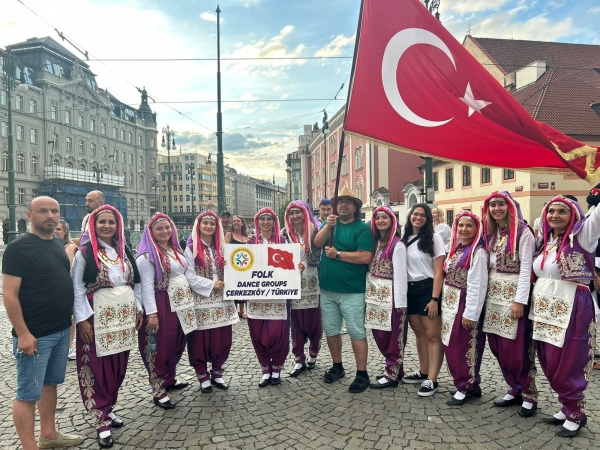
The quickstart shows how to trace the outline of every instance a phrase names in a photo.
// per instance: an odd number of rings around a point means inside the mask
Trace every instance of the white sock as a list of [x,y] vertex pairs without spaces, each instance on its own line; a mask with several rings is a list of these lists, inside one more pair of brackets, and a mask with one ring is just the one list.
[[263,374],[263,380],[269,379],[271,378],[271,374]]
[[215,378],[214,381],[217,383],[222,383],[220,384],[224,383],[224,381],[220,376],[219,378]]
[[458,400],[462,400],[467,396],[461,392],[458,391],[454,394],[454,398]]
[[110,430],[106,431],[103,431],[98,434],[99,438],[103,439],[111,435]]
[[296,363],[294,367],[294,370],[298,370],[302,368],[302,364],[298,363]]
[[201,387],[204,388],[206,388],[210,386],[211,384],[210,380],[206,380],[201,383]]
[[159,399],[159,403],[164,403],[170,400],[168,396],[163,397],[165,398]]
[[513,400],[515,397],[510,394],[506,394],[503,399],[503,400],[508,401]]
[[113,420],[117,418],[117,416],[112,412],[107,415]]
[[563,425],[563,427],[571,431],[576,431],[579,427],[580,426],[578,423],[567,420],[566,420]]
[[315,358],[309,357],[308,360],[308,362],[313,363],[315,363],[317,359],[315,356]]
[[524,401],[522,405],[523,408],[528,409],[532,409],[534,405],[533,403],[526,401]]
[[280,373],[273,373],[271,374],[272,378],[278,378],[280,377]]
[[554,414],[554,416],[553,417],[559,420],[566,420],[566,415],[561,411],[557,412],[559,413]]
[[388,382],[389,380],[385,377],[382,378],[378,380],[380,381],[377,381],[381,384],[384,384]]

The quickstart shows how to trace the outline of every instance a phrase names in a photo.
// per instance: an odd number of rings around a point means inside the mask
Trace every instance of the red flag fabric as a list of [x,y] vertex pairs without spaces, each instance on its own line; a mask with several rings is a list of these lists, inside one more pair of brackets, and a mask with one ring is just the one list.
[[515,169],[563,171],[568,167],[581,177],[593,183],[600,174],[596,173],[596,148],[592,155],[569,154],[572,150],[585,145],[573,140],[565,149],[560,142],[571,139],[556,130],[548,136],[546,127],[538,123],[527,112],[501,85],[428,11],[419,0],[363,0],[344,127],[346,131],[400,150],[438,158],[444,160]]
[[294,267],[293,253],[282,250],[269,247],[268,250],[268,266],[285,269],[286,270],[294,270],[295,266]]

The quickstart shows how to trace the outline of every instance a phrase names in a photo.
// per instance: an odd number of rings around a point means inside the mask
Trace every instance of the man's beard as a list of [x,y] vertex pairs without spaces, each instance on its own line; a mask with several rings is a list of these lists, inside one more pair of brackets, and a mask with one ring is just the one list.
[[40,233],[47,234],[53,234],[57,226],[57,223],[43,223],[39,226],[35,226],[35,227]]

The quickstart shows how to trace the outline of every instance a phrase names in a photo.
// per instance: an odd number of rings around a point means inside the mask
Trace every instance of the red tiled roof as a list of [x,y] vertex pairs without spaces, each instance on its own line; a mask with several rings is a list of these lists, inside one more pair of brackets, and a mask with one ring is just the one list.
[[600,117],[589,105],[600,101],[600,45],[591,45],[549,42],[480,38],[467,36],[465,44],[468,38],[483,51],[497,66],[504,74],[508,74],[539,60],[546,62],[547,70],[536,82],[520,89],[513,88],[509,91],[535,119],[546,123],[568,135],[579,135],[600,136]]

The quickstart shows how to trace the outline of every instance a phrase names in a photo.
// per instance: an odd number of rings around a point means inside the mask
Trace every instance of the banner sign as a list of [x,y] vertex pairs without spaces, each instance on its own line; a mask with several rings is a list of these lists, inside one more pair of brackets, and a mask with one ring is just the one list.
[[226,262],[224,270],[224,300],[270,300],[301,299],[301,276],[298,266],[300,259],[300,244],[273,244],[265,245],[225,244],[224,257]]

